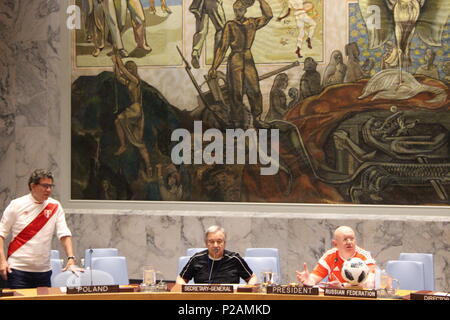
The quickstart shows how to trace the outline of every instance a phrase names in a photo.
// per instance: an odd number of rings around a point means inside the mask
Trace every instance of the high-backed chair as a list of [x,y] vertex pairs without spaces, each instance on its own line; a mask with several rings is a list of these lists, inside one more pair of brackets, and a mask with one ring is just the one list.
[[51,279],[62,272],[62,260],[60,259],[50,259],[51,267],[52,272]]
[[[177,276],[178,276],[191,257],[191,256],[187,255],[189,256],[183,256],[179,257],[178,261]],[[194,282],[192,278],[189,282],[189,284],[195,283]]]
[[72,274],[66,279],[67,287],[87,286],[90,285],[112,285],[117,284],[112,275],[107,272],[100,270],[91,269],[85,271],[78,274]]
[[51,277],[51,286],[54,287],[67,287],[67,279],[74,274],[70,271],[64,271],[66,272],[61,272],[56,275]]
[[406,290],[425,290],[424,264],[422,262],[414,261],[407,261],[391,260],[387,261],[385,270],[388,274],[394,278],[399,280],[399,289]]
[[52,249],[50,252],[50,258],[53,259],[60,259],[60,255],[59,250]]
[[206,250],[208,248],[188,248],[186,251],[186,255],[189,256],[191,256],[198,252]]
[[425,290],[429,290],[434,291],[435,289],[435,279],[434,262],[434,258],[433,254],[429,253],[400,253],[398,260],[405,261],[418,261],[424,263],[425,283]]
[[103,257],[118,256],[119,254],[118,249],[116,248],[89,248],[91,249],[86,249],[84,255],[84,267],[86,268],[90,268],[91,266],[91,258],[98,257]]
[[280,264],[279,249],[277,248],[247,248],[245,252],[245,256],[248,257],[275,257],[276,259],[277,265],[277,269],[273,271],[278,273],[277,274],[279,278],[277,279],[281,279],[281,269]]
[[[265,272],[277,272],[277,262],[275,257],[251,257],[243,256],[244,259],[257,277],[259,284],[262,280],[262,273]],[[274,279],[275,281],[279,281],[281,275],[277,274],[276,275]],[[242,278],[240,282],[241,284],[245,283],[245,282]]]
[[112,256],[108,257],[92,257],[92,270],[99,270],[104,271],[108,273],[113,277],[115,284],[124,285],[128,285],[129,283],[127,263],[125,256]]

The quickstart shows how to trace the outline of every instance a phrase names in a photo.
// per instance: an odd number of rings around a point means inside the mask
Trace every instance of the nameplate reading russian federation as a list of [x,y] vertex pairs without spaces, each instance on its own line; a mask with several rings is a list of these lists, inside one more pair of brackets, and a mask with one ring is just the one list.
[[329,288],[325,288],[324,291],[324,295],[327,296],[339,296],[357,298],[372,298],[376,299],[377,297],[377,291],[375,290],[371,290],[349,289]]
[[67,294],[80,294],[97,293],[95,294],[102,293],[114,293],[119,292],[119,285],[93,285],[91,286],[68,287],[67,290]]
[[274,285],[270,286],[267,286],[267,293],[270,294],[282,294],[301,295],[318,295],[319,293],[319,288],[315,287],[294,286],[286,285]]
[[197,293],[232,293],[234,292],[233,287],[232,285],[182,285],[182,292]]

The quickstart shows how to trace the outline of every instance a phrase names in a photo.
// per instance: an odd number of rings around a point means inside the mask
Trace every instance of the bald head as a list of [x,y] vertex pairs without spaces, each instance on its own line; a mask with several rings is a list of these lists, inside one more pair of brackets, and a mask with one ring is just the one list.
[[337,248],[342,258],[347,259],[353,257],[356,251],[356,238],[353,229],[347,226],[340,226],[335,230],[334,234],[334,238],[332,241],[333,245]]
[[334,233],[334,239],[336,239],[345,235],[346,234],[350,234],[350,233],[354,235],[354,232],[352,228],[347,226],[341,226],[337,228]]

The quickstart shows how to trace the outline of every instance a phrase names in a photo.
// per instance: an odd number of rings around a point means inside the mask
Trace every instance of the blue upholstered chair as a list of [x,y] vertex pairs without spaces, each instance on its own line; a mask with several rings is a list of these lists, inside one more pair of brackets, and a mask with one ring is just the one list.
[[280,281],[281,277],[281,269],[280,264],[279,249],[277,248],[247,248],[245,252],[245,256],[248,257],[272,257],[276,258],[277,268],[273,271],[277,272],[278,278]]
[[107,257],[92,257],[92,270],[99,270],[104,271],[108,273],[113,277],[115,284],[124,285],[128,285],[129,283],[127,263],[125,256],[111,256]]
[[191,256],[198,252],[206,250],[208,248],[188,248],[186,251],[186,255],[189,256]]
[[406,290],[425,290],[424,264],[422,262],[412,261],[407,261],[391,260],[387,261],[385,270],[388,274],[394,278],[399,280],[399,289]]
[[53,259],[60,259],[60,255],[59,250],[52,249],[50,252],[50,258]]
[[67,282],[68,287],[84,286],[93,285],[112,285],[117,284],[112,275],[107,272],[100,270],[91,269],[78,274],[73,274],[68,277]]
[[52,273],[51,278],[52,279],[57,275],[61,273],[62,271],[62,260],[60,259],[50,259]]
[[[177,276],[178,276],[191,257],[190,255],[186,255],[188,256],[183,256],[179,257],[178,261]],[[189,284],[195,283],[194,282],[192,278],[189,282]]]
[[427,253],[400,253],[398,260],[405,261],[418,261],[424,263],[425,283],[425,290],[429,290],[434,291],[435,289],[435,279],[434,262],[434,258],[433,254]]
[[105,257],[116,256],[120,255],[117,248],[93,248],[89,249],[86,249],[84,255],[84,267],[86,268],[90,268],[91,266],[91,258],[98,257]]
[[[275,257],[249,257],[245,256],[244,259],[252,270],[255,275],[257,276],[258,282],[262,282],[262,273],[265,272],[277,272],[277,262]],[[279,282],[280,276],[281,275],[277,274],[276,275],[274,280]],[[240,282],[243,285],[245,282],[242,278]]]

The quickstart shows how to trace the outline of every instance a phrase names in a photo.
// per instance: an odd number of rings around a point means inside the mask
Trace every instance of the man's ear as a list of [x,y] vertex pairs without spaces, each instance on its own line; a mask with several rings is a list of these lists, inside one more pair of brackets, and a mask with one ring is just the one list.
[[336,240],[333,239],[332,242],[332,244],[335,248],[337,245],[337,244]]

